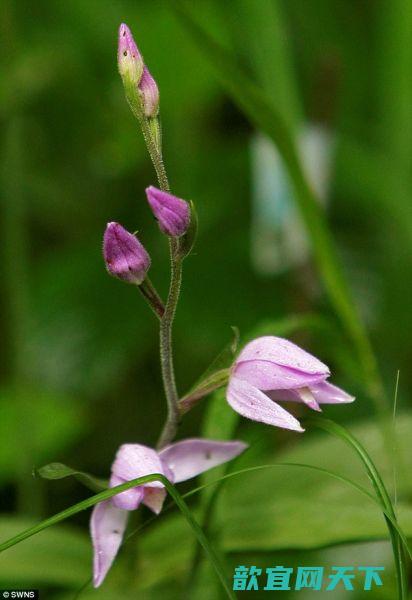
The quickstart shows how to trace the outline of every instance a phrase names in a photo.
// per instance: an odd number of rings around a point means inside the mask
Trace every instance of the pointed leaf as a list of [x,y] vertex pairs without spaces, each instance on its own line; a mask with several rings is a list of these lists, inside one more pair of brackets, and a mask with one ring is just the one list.
[[62,463],[55,462],[44,466],[38,469],[37,472],[39,476],[45,479],[54,480],[61,479],[72,476],[74,477],[85,486],[93,491],[99,492],[108,488],[108,480],[101,479],[84,472],[76,470]]

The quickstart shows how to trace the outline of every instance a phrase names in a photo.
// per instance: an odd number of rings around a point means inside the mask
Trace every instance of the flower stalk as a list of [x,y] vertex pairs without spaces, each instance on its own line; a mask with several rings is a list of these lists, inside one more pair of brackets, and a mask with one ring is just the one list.
[[[123,23],[119,30],[119,42],[118,59],[119,71],[122,78],[127,101],[133,114],[139,122],[146,145],[149,154],[156,172],[160,190],[164,192],[170,192],[170,187],[163,159],[161,145],[161,130],[158,116],[159,108],[159,92],[156,82],[150,73],[134,41],[131,30]],[[162,376],[168,410],[167,419],[159,439],[158,448],[161,448],[171,442],[175,436],[180,418],[180,413],[178,405],[178,395],[174,373],[172,335],[173,323],[180,292],[182,276],[182,257],[179,253],[179,240],[175,237],[170,237],[169,242],[171,269],[171,277],[167,301],[165,308],[151,283],[146,279],[140,287],[141,292],[160,320],[160,359]]]
[[163,317],[165,311],[165,307],[163,302],[153,284],[147,275],[145,279],[142,283],[138,288],[144,298],[156,316],[161,320]]
[[179,297],[182,279],[182,260],[176,257],[176,251],[177,245],[176,240],[170,239],[171,261],[171,278],[169,292],[163,317],[160,324],[160,353],[161,369],[168,410],[167,418],[156,447],[161,448],[170,443],[174,438],[176,434],[180,419],[180,412],[178,403],[179,399],[174,372],[172,335],[173,323]]
[[[173,323],[179,298],[182,280],[182,260],[178,255],[179,241],[175,238],[169,238],[169,245],[171,269],[171,274],[169,290],[165,308],[160,324],[160,354],[161,370],[168,411],[167,418],[157,444],[157,448],[162,448],[173,440],[176,434],[180,419],[180,413],[178,405],[179,398],[176,384],[173,360],[173,343],[172,339]],[[160,189],[166,192],[170,190],[169,182],[164,164],[160,146],[156,143],[147,118],[142,117],[139,119],[148,151],[156,172]]]
[[[161,370],[168,411],[167,418],[157,444],[159,449],[170,443],[175,437],[180,420],[180,412],[178,404],[179,398],[175,378],[173,358],[173,345],[172,336],[174,319],[180,294],[182,279],[182,258],[178,255],[179,241],[175,238],[170,237],[169,242],[171,273],[169,290],[165,308],[160,323],[160,354]],[[148,151],[155,169],[160,189],[169,193],[170,187],[160,147],[153,135],[147,118],[143,117],[139,119]]]

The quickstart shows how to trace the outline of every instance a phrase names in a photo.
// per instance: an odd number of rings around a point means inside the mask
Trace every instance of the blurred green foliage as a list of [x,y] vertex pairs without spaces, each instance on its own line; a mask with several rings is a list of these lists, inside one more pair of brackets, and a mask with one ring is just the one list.
[[[167,0],[39,2],[3,0],[0,99],[1,138],[0,193],[1,268],[0,505],[3,511],[17,514],[2,526],[2,539],[20,530],[28,518],[53,513],[84,497],[84,490],[71,479],[46,485],[31,476],[32,469],[57,460],[106,478],[116,448],[123,442],[154,443],[166,415],[158,361],[157,323],[135,290],[107,276],[101,256],[101,240],[106,221],[116,220],[139,235],[152,256],[151,277],[165,295],[168,283],[167,245],[147,207],[143,189],[156,181],[137,125],[126,104],[116,64],[117,26],[127,21],[160,88],[165,160],[174,193],[195,201],[199,217],[199,236],[194,254],[185,262],[184,284],[175,327],[176,370],[180,392],[186,392],[231,337],[230,325],[239,327],[243,342],[253,333],[276,333],[279,319],[299,320],[290,335],[331,365],[335,380],[359,397],[352,407],[326,409],[328,416],[352,422],[371,415],[372,406],[363,389],[354,350],[345,339],[312,263],[276,275],[259,275],[250,259],[252,207],[251,142],[255,132],[223,90],[207,60],[198,51]],[[408,410],[412,385],[410,325],[412,226],[411,192],[412,98],[412,6],[410,0],[318,0],[312,3],[295,0],[205,0],[187,3],[202,24],[260,86],[294,132],[303,122],[320,123],[335,135],[336,150],[327,219],[362,317],[369,329],[389,398],[393,395],[396,373],[400,369],[399,406]],[[67,589],[78,589],[90,570],[86,533],[87,515],[82,515],[60,533],[46,532],[17,560],[34,563],[21,585],[39,582],[57,599]],[[265,448],[254,453],[257,465],[269,450],[302,440],[266,428],[262,436]],[[163,568],[143,552],[147,564],[147,577],[160,582],[148,598],[165,597],[161,581]],[[183,422],[181,436],[199,433],[205,401]],[[327,489],[330,515],[339,510],[340,497],[335,488]],[[257,430],[253,424],[241,422],[238,435],[254,438]],[[0,571],[1,586],[12,583],[20,570]],[[69,566],[44,568],[55,552]],[[216,596],[206,572],[204,598]],[[179,597],[179,587],[171,587],[170,598]],[[400,486],[410,505],[410,489]],[[127,579],[119,565],[119,582]]]

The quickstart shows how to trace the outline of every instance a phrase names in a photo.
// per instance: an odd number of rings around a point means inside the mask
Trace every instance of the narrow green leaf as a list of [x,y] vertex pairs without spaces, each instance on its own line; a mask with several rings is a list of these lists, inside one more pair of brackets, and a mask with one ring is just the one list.
[[228,369],[232,366],[239,343],[239,338],[240,336],[238,328],[233,326],[232,329],[233,334],[232,339],[216,357],[202,375],[191,391],[199,386],[202,381],[206,380],[215,373],[223,370]]
[[183,415],[196,404],[198,400],[216,390],[226,385],[230,374],[230,368],[233,363],[239,341],[239,331],[236,327],[232,327],[233,334],[233,338],[218,355],[187,394],[178,402]]
[[179,401],[179,407],[182,414],[188,412],[197,402],[200,399],[214,391],[226,385],[229,379],[230,369],[223,369],[216,372],[200,382],[198,386],[194,390]]
[[72,476],[76,478],[80,482],[93,491],[98,492],[108,488],[108,480],[101,479],[84,472],[76,470],[62,463],[55,462],[44,466],[38,469],[37,472],[40,477],[50,480],[57,480]]
[[[148,562],[152,560],[160,561],[164,566],[165,571],[182,572],[182,565],[187,564],[191,557],[191,549],[187,535],[187,529],[176,515],[171,515],[170,518],[163,518],[159,524],[142,535],[143,531],[149,526],[145,523],[129,535],[133,537],[138,532],[141,551]],[[212,486],[219,487],[223,482],[233,480],[233,489],[239,489],[239,484],[244,481],[241,490],[254,485],[255,481],[252,474],[267,473],[266,481],[270,482],[269,472],[280,471],[279,477],[275,475],[275,488],[283,479],[287,486],[290,479],[300,480],[301,476],[293,473],[288,477],[288,471],[301,471],[325,476],[325,480],[330,479],[344,484],[343,488],[354,491],[382,511],[381,504],[373,494],[360,485],[346,477],[324,468],[304,463],[283,462],[243,468],[217,478],[186,493],[183,498],[188,498],[203,492]],[[227,552],[239,553],[243,551],[250,553],[252,548],[260,552],[289,548],[310,549],[332,546],[336,544],[373,541],[385,539],[383,531],[378,535],[360,535],[357,541],[351,536],[346,539],[340,538],[326,544],[320,544],[315,540],[303,546],[288,545],[287,541],[279,544],[274,533],[272,547],[251,546],[249,539],[244,546],[232,544],[225,531],[225,519],[229,514],[225,512],[222,520],[223,549]],[[340,513],[343,509],[339,499],[334,493],[335,500],[329,510],[321,510],[316,519],[319,525],[323,520],[325,530],[331,530],[330,523],[331,515]],[[165,578],[163,570],[156,573],[142,571],[139,575],[140,584],[145,588],[156,583]],[[240,503],[233,519],[239,526],[240,517],[245,518],[253,524],[254,520]],[[405,549],[411,557],[411,552],[406,537],[396,521],[393,522],[403,541]],[[172,556],[168,547],[168,541],[174,539],[179,551]],[[266,522],[270,532],[276,532],[276,518]],[[284,516],[289,519],[289,530],[293,532],[294,526],[288,514]],[[277,523],[284,512],[281,507],[277,514]],[[268,485],[266,495],[270,495],[274,487]],[[167,505],[162,514],[168,511],[174,505]],[[328,499],[333,488],[328,488]],[[245,540],[241,534],[236,538]],[[232,495],[230,499],[233,508]],[[393,519],[387,514],[389,520]]]
[[407,600],[408,594],[408,585],[406,568],[402,545],[403,539],[397,526],[396,515],[392,502],[385,485],[377,469],[367,451],[357,439],[344,427],[330,420],[319,417],[312,417],[307,421],[319,427],[343,440],[353,448],[363,463],[375,490],[378,499],[382,506],[387,523],[392,543],[395,565],[397,573],[399,600]]
[[202,529],[192,515],[191,511],[174,485],[169,482],[167,478],[160,474],[154,474],[134,479],[123,484],[103,491],[83,501],[78,503],[59,513],[25,530],[0,544],[0,553],[47,528],[60,522],[80,512],[131,488],[153,482],[158,481],[164,485],[192,529],[199,543],[203,548],[210,560],[224,588],[228,598],[234,599],[235,597],[227,582],[224,570],[215,551],[207,539]]
[[260,465],[255,467],[251,467],[232,472],[222,476],[217,479],[197,488],[186,494],[184,497],[188,497],[202,490],[208,486],[220,483],[225,480],[245,473],[278,467],[294,467],[308,469],[326,475],[344,483],[356,490],[365,496],[380,508],[385,516],[392,525],[398,534],[410,558],[412,559],[412,552],[409,546],[407,538],[397,521],[395,516],[391,515],[391,511],[383,507],[380,501],[364,488],[348,478],[318,466],[304,463],[288,463],[277,463],[270,465]]

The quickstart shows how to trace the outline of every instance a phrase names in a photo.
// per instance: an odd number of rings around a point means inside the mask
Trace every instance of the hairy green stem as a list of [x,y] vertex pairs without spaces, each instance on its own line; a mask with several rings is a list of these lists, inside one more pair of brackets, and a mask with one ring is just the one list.
[[171,240],[171,279],[168,297],[163,317],[160,326],[160,350],[161,366],[164,388],[167,401],[168,411],[167,419],[159,439],[157,446],[160,449],[172,441],[176,434],[180,418],[180,413],[178,403],[179,399],[175,379],[173,362],[172,341],[172,327],[180,292],[182,276],[182,261],[175,254],[177,244],[175,240]]
[[154,138],[147,118],[140,116],[139,119],[140,124],[147,148],[157,175],[159,186],[163,191],[170,191],[170,187],[160,148],[159,147]]
[[[160,359],[162,376],[168,411],[167,418],[156,447],[161,448],[171,442],[176,434],[180,418],[180,413],[178,403],[179,398],[176,385],[173,362],[173,350],[172,337],[173,323],[179,298],[182,278],[182,259],[178,253],[179,241],[171,237],[169,241],[171,269],[171,276],[168,297],[160,322]],[[129,102],[133,112],[138,119],[141,127],[148,151],[156,172],[160,188],[164,191],[171,191],[161,152],[160,140],[155,138],[149,120],[144,116],[142,111],[137,112],[134,108],[134,102]]]

